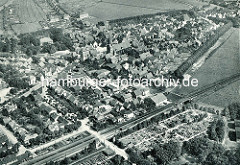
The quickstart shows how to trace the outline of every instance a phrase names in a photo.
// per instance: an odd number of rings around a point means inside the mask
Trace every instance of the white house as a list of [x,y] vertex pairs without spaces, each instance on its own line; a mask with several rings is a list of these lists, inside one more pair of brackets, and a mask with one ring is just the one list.
[[40,39],[40,44],[42,47],[44,43],[53,44],[53,40],[49,37],[44,37]]
[[83,13],[79,15],[80,20],[81,19],[84,19],[89,17],[89,14],[87,13]]
[[151,98],[152,100],[156,105],[157,106],[161,106],[168,102],[167,99],[167,98],[164,94],[160,93],[156,95]]

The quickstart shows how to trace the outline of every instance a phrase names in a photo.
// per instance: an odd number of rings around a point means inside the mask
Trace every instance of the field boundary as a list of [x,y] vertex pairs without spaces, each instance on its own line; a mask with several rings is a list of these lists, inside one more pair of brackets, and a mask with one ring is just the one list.
[[192,67],[194,63],[198,60],[206,53],[208,49],[214,45],[220,37],[224,34],[232,27],[233,27],[233,24],[230,20],[229,22],[219,29],[216,32],[212,38],[205,43],[198,49],[193,53],[192,54],[188,59],[179,66],[177,70],[175,70],[174,75],[177,77],[181,77],[188,71],[190,67]]
[[134,19],[138,19],[147,18],[160,15],[166,14],[173,15],[181,13],[184,14],[191,14],[193,13],[188,10],[174,10],[174,11],[170,9],[167,10],[162,12],[158,12],[151,14],[145,14],[134,16],[127,17],[123,18],[114,19],[108,20],[110,24],[111,23],[115,23],[119,22],[126,21]]

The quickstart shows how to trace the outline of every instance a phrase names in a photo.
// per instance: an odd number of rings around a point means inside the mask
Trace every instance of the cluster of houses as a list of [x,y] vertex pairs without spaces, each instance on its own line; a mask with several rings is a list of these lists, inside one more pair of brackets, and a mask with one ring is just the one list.
[[[210,33],[218,27],[202,18],[193,18],[186,14],[185,14],[180,22],[178,18],[171,17],[166,15],[156,16],[148,20],[148,24],[128,24],[120,28],[116,26],[107,24],[106,22],[104,26],[93,26],[89,27],[80,33],[79,31],[75,31],[70,34],[70,36],[74,42],[77,60],[76,61],[81,62],[94,59],[98,60],[98,65],[102,69],[92,70],[87,73],[92,77],[99,79],[105,78],[115,82],[116,73],[120,76],[126,72],[134,78],[144,79],[142,78],[152,79],[157,78],[161,75],[174,71],[177,67],[191,55],[189,48],[193,46],[199,47],[206,39],[206,34]],[[126,120],[135,116],[136,114],[129,110],[132,105],[136,106],[141,103],[145,97],[151,98],[157,106],[159,106],[166,102],[166,97],[161,93],[151,93],[151,89],[147,87],[131,90],[130,87],[119,88],[113,83],[109,83],[106,87],[101,90],[95,88],[94,92],[104,101],[97,101],[91,105],[85,104],[75,96],[61,88],[57,88],[55,89],[58,94],[63,95],[70,101],[77,106],[82,106],[99,121],[111,118],[114,122],[119,121],[123,121],[122,117],[117,116],[117,118],[110,113],[111,111],[117,103],[121,105],[119,110],[125,110],[121,116],[125,117]],[[178,30],[184,27],[188,25],[188,29],[191,29],[190,34],[186,34],[187,36],[178,36]],[[107,45],[104,45],[99,38],[100,33],[104,35],[108,40]],[[77,77],[86,77],[86,75],[79,71],[71,76]],[[42,39],[42,43],[47,42],[51,43],[53,41],[46,38]],[[81,90],[77,85],[74,90]],[[118,40],[119,36],[122,36],[122,41]],[[51,63],[56,66],[56,60]],[[66,78],[67,73],[61,75]],[[106,106],[112,104],[114,106]],[[63,58],[57,58],[58,60]]]
[[[5,157],[1,157],[0,160],[0,164],[10,164],[14,163],[19,164],[23,161],[29,158],[30,155],[27,152],[23,154],[19,155],[17,153],[13,153],[17,151],[15,149],[15,151]],[[14,144],[13,144],[9,141],[8,137],[4,134],[3,135],[0,131],[0,151],[1,155],[5,155],[3,154],[11,150],[13,150],[14,146]],[[15,144],[15,146],[16,145],[18,144]]]
[[[107,23],[103,26],[98,25],[89,27],[82,31],[73,31],[70,36],[74,42],[77,60],[79,62],[83,62],[87,60],[97,60],[99,69],[87,71],[91,78],[103,79],[104,78],[114,82],[117,75],[122,76],[125,72],[135,78],[144,79],[142,78],[152,79],[157,78],[161,75],[167,74],[175,69],[191,55],[192,47],[196,49],[200,46],[207,40],[208,35],[212,34],[218,27],[214,23],[202,18],[194,18],[185,13],[181,19],[172,17],[165,15],[156,16],[153,18],[149,18],[147,24],[136,24],[132,23],[119,27]],[[110,119],[114,122],[127,120],[135,116],[130,107],[140,104],[143,99],[147,97],[151,98],[158,107],[167,102],[166,97],[161,93],[152,93],[150,88],[146,87],[132,90],[130,86],[124,87],[119,89],[114,83],[110,83],[102,89],[94,89],[94,91],[99,97],[101,101],[97,101],[92,104],[85,104],[86,102],[82,101],[76,96],[59,88],[56,88],[57,93],[64,96],[73,103],[78,106],[82,106],[92,115],[99,121]],[[115,117],[111,112],[118,103],[123,114]],[[86,76],[83,72],[78,71],[72,75],[77,78]],[[108,43],[104,45],[98,36],[105,36]],[[81,90],[77,85],[74,90]],[[183,32],[184,36],[178,36]],[[66,73],[62,76],[66,78]],[[186,28],[190,30],[186,32]]]
[[[80,107],[85,110],[89,114],[90,118],[93,123],[105,123],[110,121],[112,123],[121,123],[131,119],[139,115],[142,112],[138,109],[137,111],[136,107],[142,103],[144,99],[148,97],[154,102],[156,106],[162,106],[168,103],[166,96],[161,93],[157,93],[151,94],[150,89],[146,88],[137,89],[132,86],[129,86],[122,88],[117,87],[115,83],[110,83],[103,87],[89,86],[86,88],[91,88],[93,93],[87,93],[92,98],[86,97],[82,97],[82,95],[77,95],[76,91],[80,92],[86,89],[78,86],[74,86],[72,90],[62,88],[61,86],[53,87],[56,93],[60,96],[64,96],[68,101],[72,102],[75,106]],[[88,71],[85,73],[82,68],[78,69],[74,69],[70,72],[64,72],[58,76],[63,78],[70,74],[74,78],[81,78],[86,79],[90,81],[93,74],[98,78],[106,78],[110,75],[110,71],[106,69],[94,70]],[[142,109],[143,113],[147,110],[143,110]],[[90,98],[93,101],[89,101]]]
[[0,133],[0,145],[1,143],[0,153],[1,153],[5,152],[13,147],[13,144],[9,142],[8,137],[4,134]]
[[49,119],[46,118],[46,122],[44,123],[45,125],[49,130],[49,131],[53,132],[57,132],[61,129],[64,129],[65,125],[69,124],[69,120],[68,122],[63,116],[59,114],[55,108],[45,102],[43,102],[41,103],[39,108],[47,115],[45,116],[49,116]]
[[9,117],[3,117],[1,122],[2,122],[4,126],[5,126],[10,130],[25,144],[29,144],[29,140],[37,137],[38,135],[39,134],[33,133],[33,134],[29,132],[24,128],[23,128],[13,120]]
[[[216,24],[203,18],[191,18],[188,14],[184,14],[182,19],[171,17],[166,15],[156,16],[153,18],[149,18],[147,24],[138,23],[131,23],[118,27],[113,24],[109,25],[107,22],[104,26],[92,26],[80,32],[78,31],[73,31],[70,35],[74,43],[76,53],[80,55],[80,60],[84,61],[88,59],[102,59],[116,65],[117,68],[129,69],[133,73],[145,71],[161,74],[166,74],[171,71],[175,71],[177,67],[191,55],[191,52],[195,50],[203,44],[208,38],[220,25],[216,25]],[[107,38],[107,45],[105,44],[98,38],[101,33]]]
[[[116,85],[117,77],[131,77],[137,79],[154,79],[158,78],[162,75],[166,75],[174,71],[190,56],[192,52],[198,48],[213,34],[215,30],[221,26],[203,17],[193,17],[187,14],[176,16],[170,16],[164,15],[157,15],[151,18],[146,18],[145,23],[133,22],[127,23],[120,27],[113,23],[111,24],[107,22],[102,25],[87,26],[81,31],[71,31],[70,36],[74,44],[75,52],[65,51],[60,51],[51,55],[45,54],[39,54],[35,56],[40,60],[34,64],[32,58],[23,57],[17,59],[17,63],[12,64],[15,58],[4,58],[4,62],[19,68],[20,72],[24,73],[30,78],[30,82],[35,82],[47,77],[52,77],[57,73],[59,78],[65,79],[69,74],[74,78],[84,78],[90,81],[93,79],[106,79],[108,82],[105,87],[98,87],[88,86],[92,89],[91,102],[88,97],[84,98],[76,94],[76,91],[85,90],[76,85],[68,90],[61,87],[53,87],[56,93],[75,105],[76,107],[80,107],[88,113],[93,125],[97,125],[101,123],[110,123],[114,124],[124,122],[146,112],[145,108],[139,108],[144,102],[144,98],[148,98],[157,106],[163,106],[169,103],[165,95],[159,91],[153,90],[154,87],[141,86],[137,88],[131,85],[120,84]],[[52,132],[56,132],[75,121],[76,114],[63,112],[67,111],[65,105],[58,104],[58,100],[56,100],[46,94],[46,89],[43,88],[42,95],[35,95],[35,100],[39,100],[38,103],[40,109],[47,115],[43,117],[44,125]],[[24,128],[18,125],[15,121],[8,117],[4,117],[2,122],[6,126],[26,144],[28,144],[29,140],[38,136],[36,133],[32,134]],[[83,63],[81,67],[70,72],[68,71],[69,67],[65,68],[69,63],[65,58],[71,56],[76,58],[75,63]],[[96,68],[86,71],[84,61],[97,61]],[[49,44],[53,44],[53,40],[48,37],[40,38],[40,45]],[[9,113],[17,109],[12,105],[8,105],[7,109]],[[89,16],[87,15],[81,15],[80,20]],[[50,22],[54,23],[59,22],[52,18]],[[0,89],[5,84],[0,81]],[[218,17],[227,17],[224,14],[220,16]]]

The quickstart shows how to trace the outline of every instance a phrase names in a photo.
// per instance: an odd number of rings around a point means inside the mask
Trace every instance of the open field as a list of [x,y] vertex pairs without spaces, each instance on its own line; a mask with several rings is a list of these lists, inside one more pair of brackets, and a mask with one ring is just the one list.
[[[240,67],[239,42],[240,41],[239,34],[239,29],[234,29],[234,31],[224,44],[218,48],[212,55],[196,72],[192,73],[190,73],[193,78],[197,78],[199,82],[199,86],[197,87],[187,87],[180,89],[176,89],[175,92],[176,93],[186,94],[194,90],[196,90],[196,88],[200,88],[209,84],[211,84],[219,80],[223,79],[240,72]],[[240,88],[231,89],[231,87],[229,87],[229,93],[233,93],[235,91]]]
[[240,81],[238,81],[230,85],[229,86],[222,89],[211,95],[200,100],[201,102],[214,105],[224,107],[228,106],[230,103],[240,101]]
[[100,0],[59,0],[59,4],[67,11],[71,13],[80,12],[81,12],[88,8],[96,5],[99,1]]
[[158,12],[158,10],[153,9],[149,9],[136,7],[126,6],[113,4],[99,3],[99,4],[93,7],[87,9],[86,12],[89,13],[90,16],[94,16],[95,17],[99,20],[108,20],[117,19],[121,18],[128,17],[145,14],[153,14]]
[[13,14],[12,12],[11,17],[13,21],[11,22],[13,30],[17,33],[24,33],[33,32],[41,29],[41,26],[39,25],[39,21],[42,21],[47,19],[46,13],[32,0],[15,0],[12,4]]
[[185,9],[187,9],[186,7],[199,7],[204,5],[205,3],[197,1],[198,0],[152,0],[148,1],[142,0],[107,0],[103,0],[103,2],[114,3],[119,4],[132,6],[136,6],[146,8],[163,9],[180,9],[181,7],[185,7]]
[[21,34],[22,33],[29,33],[37,31],[42,29],[42,28],[39,23],[27,23],[23,24],[18,24],[12,25],[13,30],[16,32]]
[[60,5],[64,7],[65,9],[71,13],[73,13],[79,11],[83,11],[87,12],[91,16],[98,18],[98,20],[106,20],[122,18],[145,14],[152,14],[154,13],[174,10],[187,10],[193,7],[199,7],[204,5],[205,3],[194,0],[147,0],[149,1],[143,0],[130,0],[132,1],[126,0],[89,0],[59,0]]
[[18,0],[14,1],[14,2],[16,13],[16,14],[19,18],[19,21],[23,23],[29,23],[42,21],[46,19],[46,15],[38,5],[32,0]]

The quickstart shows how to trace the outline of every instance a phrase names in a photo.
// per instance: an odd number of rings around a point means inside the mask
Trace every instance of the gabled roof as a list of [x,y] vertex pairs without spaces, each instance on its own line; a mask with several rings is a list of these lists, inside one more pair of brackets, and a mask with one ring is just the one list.
[[160,93],[156,95],[151,98],[156,104],[159,103],[163,102],[163,101],[167,100],[167,98],[164,94]]
[[55,113],[50,114],[50,117],[55,120],[58,116],[57,113],[53,112]]
[[134,91],[135,96],[141,96],[143,92],[139,89],[138,89]]
[[139,55],[141,59],[141,60],[145,60],[147,57],[151,57],[152,55],[151,56],[150,52],[145,52],[147,53],[143,53]]
[[131,45],[129,41],[126,41],[121,43],[115,44],[113,45],[112,48],[117,51],[131,47]]

